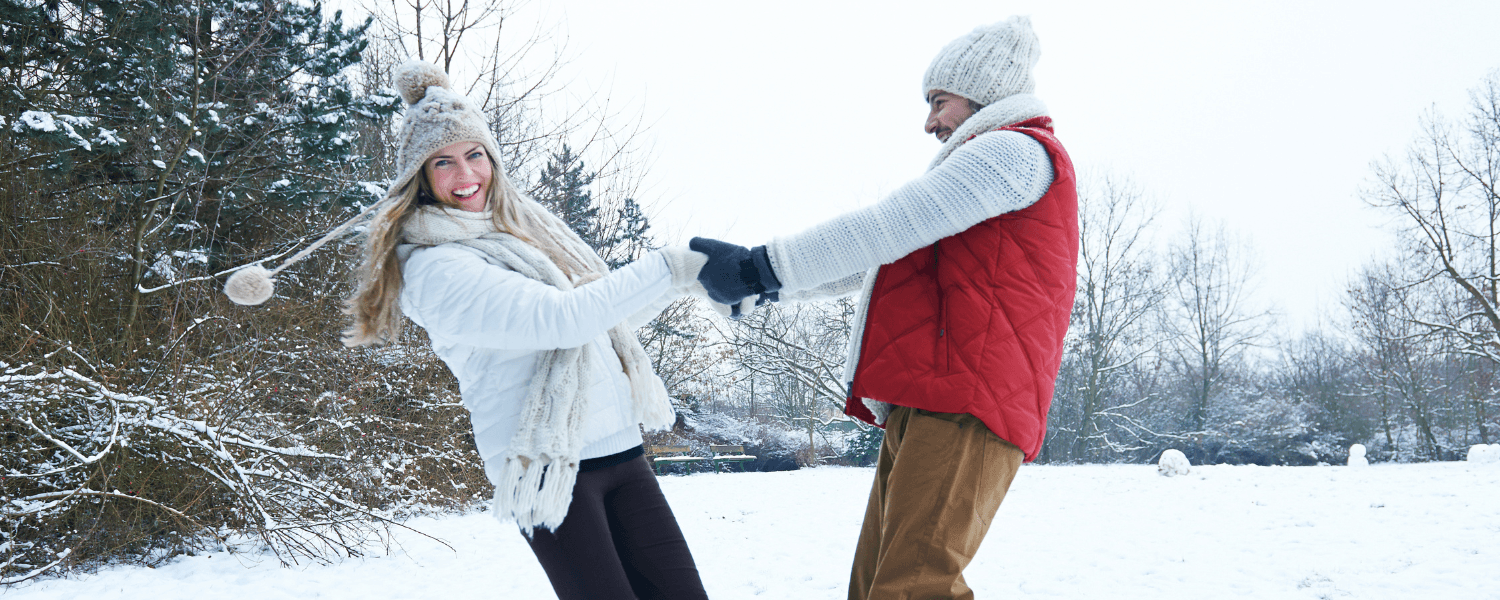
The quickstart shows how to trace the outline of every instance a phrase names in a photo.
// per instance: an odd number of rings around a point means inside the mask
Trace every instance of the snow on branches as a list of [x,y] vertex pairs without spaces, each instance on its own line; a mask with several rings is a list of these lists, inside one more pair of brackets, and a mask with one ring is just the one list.
[[244,380],[204,375],[190,397],[156,398],[123,392],[71,368],[0,364],[0,385],[7,450],[3,455],[0,515],[5,523],[0,539],[0,583],[12,583],[37,576],[91,550],[87,546],[97,543],[84,523],[88,514],[101,514],[100,505],[114,505],[106,512],[159,522],[156,529],[188,545],[236,545],[220,526],[228,524],[285,562],[343,554],[359,555],[361,544],[381,537],[390,515],[364,505],[338,476],[351,457],[323,451],[304,441],[310,431],[257,419],[253,430],[236,424],[235,415],[216,410],[223,396],[242,388]]

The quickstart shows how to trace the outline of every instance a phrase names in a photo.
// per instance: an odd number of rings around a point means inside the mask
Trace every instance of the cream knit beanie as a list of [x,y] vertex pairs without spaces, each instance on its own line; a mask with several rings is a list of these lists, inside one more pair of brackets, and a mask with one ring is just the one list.
[[418,60],[410,60],[398,67],[393,82],[408,105],[398,138],[397,173],[391,184],[389,194],[394,195],[420,172],[426,159],[438,150],[457,142],[476,142],[482,144],[493,162],[499,159],[497,144],[484,116],[477,105],[464,96],[450,90],[448,76],[436,65]]
[[923,79],[923,100],[935,89],[959,95],[983,105],[989,105],[1015,94],[1033,92],[1035,85],[1032,69],[1039,59],[1040,52],[1037,38],[1032,30],[1029,17],[1014,16],[1002,22],[978,27],[970,33],[951,42],[940,51],[928,68]]

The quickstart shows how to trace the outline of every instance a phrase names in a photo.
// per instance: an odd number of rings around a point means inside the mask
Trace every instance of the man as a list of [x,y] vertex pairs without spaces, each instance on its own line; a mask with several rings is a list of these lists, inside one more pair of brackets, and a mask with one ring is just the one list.
[[1033,460],[1040,449],[1075,290],[1078,237],[1076,186],[1072,163],[1055,137],[1044,105],[1032,93],[1039,45],[1026,17],[979,28],[944,47],[925,72],[923,95],[931,108],[924,127],[943,143],[927,173],[875,204],[752,249],[696,237],[689,246],[711,256],[699,278],[714,301],[732,305],[759,293],[760,301],[813,299],[863,291],[844,375],[851,391],[844,412],[887,430],[851,574],[850,599],[973,597],[962,577],[1022,462]]

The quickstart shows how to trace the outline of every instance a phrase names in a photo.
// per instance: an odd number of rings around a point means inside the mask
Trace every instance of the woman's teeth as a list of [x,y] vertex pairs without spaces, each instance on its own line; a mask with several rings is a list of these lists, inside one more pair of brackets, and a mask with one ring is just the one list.
[[465,198],[477,193],[480,187],[477,183],[468,187],[458,189],[453,191],[454,196]]

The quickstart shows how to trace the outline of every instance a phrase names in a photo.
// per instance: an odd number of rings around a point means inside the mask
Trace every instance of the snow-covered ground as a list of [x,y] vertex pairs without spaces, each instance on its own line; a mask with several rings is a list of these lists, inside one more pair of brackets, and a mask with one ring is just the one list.
[[[1161,477],[1154,465],[1106,466],[1025,466],[966,577],[980,598],[1328,598],[1500,599],[1500,464],[1458,463],[1367,467],[1194,467],[1188,476]],[[389,554],[327,566],[282,569],[271,557],[222,553],[185,557],[158,569],[114,568],[90,575],[17,586],[0,593],[4,600],[62,599],[261,600],[316,598],[468,598],[543,599],[553,597],[544,575],[514,527],[477,514],[412,520],[411,526],[447,541],[456,551],[409,532]],[[872,474],[871,469],[821,468],[783,473],[702,474],[666,477],[661,481],[685,531],[712,598],[752,598],[831,599],[845,597],[847,572]]]

